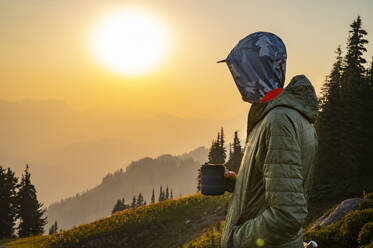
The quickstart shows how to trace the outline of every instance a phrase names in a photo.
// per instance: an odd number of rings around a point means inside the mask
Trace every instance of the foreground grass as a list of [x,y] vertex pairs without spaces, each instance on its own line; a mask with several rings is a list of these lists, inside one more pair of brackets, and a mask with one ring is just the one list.
[[25,247],[32,248],[74,248],[83,247],[87,248],[91,247],[98,248],[103,247],[107,248],[126,247],[163,247],[181,247],[199,232],[214,223],[224,218],[226,206],[230,198],[230,193],[220,196],[211,196],[207,197],[198,193],[190,196],[149,205],[135,209],[129,209],[118,213],[106,218],[87,224],[53,235],[32,237],[9,242],[3,245],[4,247],[21,248]]
[[15,240],[14,239],[10,240],[4,240],[0,242],[0,247],[9,248],[38,248],[43,247],[42,245],[47,241],[48,237],[46,236],[33,236],[31,237],[23,238]]
[[224,221],[222,221],[210,226],[207,230],[204,231],[204,233],[194,240],[183,245],[183,248],[211,248],[220,247],[220,244],[222,231],[224,227]]

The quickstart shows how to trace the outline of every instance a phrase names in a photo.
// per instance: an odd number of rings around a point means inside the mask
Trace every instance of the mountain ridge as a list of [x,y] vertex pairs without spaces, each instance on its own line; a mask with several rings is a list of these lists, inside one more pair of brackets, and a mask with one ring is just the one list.
[[125,170],[121,169],[104,176],[100,184],[86,191],[51,204],[47,210],[48,222],[52,223],[56,220],[61,228],[65,229],[100,218],[110,215],[112,209],[117,199],[124,197],[127,203],[130,203],[132,196],[141,193],[149,204],[152,191],[154,187],[156,195],[156,200],[159,193],[159,188],[161,185],[165,188],[168,186],[175,196],[187,195],[196,192],[197,180],[196,182],[197,171],[203,161],[203,157],[207,159],[208,149],[204,147],[199,147],[191,151],[177,156],[167,154],[161,155],[155,158],[147,157],[131,162]]

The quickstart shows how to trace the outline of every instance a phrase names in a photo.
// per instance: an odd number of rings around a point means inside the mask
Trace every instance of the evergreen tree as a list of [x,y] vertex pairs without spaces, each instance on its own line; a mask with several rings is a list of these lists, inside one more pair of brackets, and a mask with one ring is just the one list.
[[165,199],[168,200],[169,198],[169,191],[168,184],[166,188]]
[[154,187],[152,191],[151,202],[152,204],[155,203],[155,196]]
[[197,186],[197,191],[198,193],[201,189],[201,184],[200,186],[201,182],[200,184],[201,176],[201,170],[199,167],[198,170],[196,171],[198,171]]
[[120,199],[118,199],[114,206],[113,211],[112,209],[112,214],[116,213],[117,212],[122,210],[122,203]]
[[[347,53],[345,57],[345,70],[346,76],[359,76],[355,79],[361,79],[363,76],[366,69],[365,69],[364,65],[366,61],[362,56],[367,50],[365,46],[368,42],[365,38],[367,33],[362,27],[362,23],[361,18],[359,15],[357,18],[350,26],[353,29],[349,31],[350,34],[348,38],[347,47]],[[357,86],[352,84],[357,82],[352,81],[345,81],[352,86]],[[353,77],[348,79],[354,79]]]
[[53,223],[49,230],[49,235],[54,234],[58,232],[58,228],[57,221],[55,221],[54,224]]
[[173,199],[173,191],[171,187],[170,199]]
[[132,200],[131,207],[132,208],[136,208],[137,206],[137,201],[135,195],[134,195]]
[[234,137],[232,148],[230,148],[230,155],[229,159],[226,164],[226,166],[228,169],[233,171],[237,173],[239,169],[243,155],[243,150],[241,146],[241,142],[238,136],[238,132],[236,131],[235,130]]
[[230,142],[229,144],[229,154],[228,161],[232,159],[233,152],[232,147],[233,146]]
[[225,141],[224,136],[224,131],[222,126],[220,134],[219,148],[218,152],[219,150],[219,162],[220,164],[224,164],[227,156],[226,155]]
[[47,223],[46,219],[47,218],[43,216],[46,210],[41,208],[44,206],[37,199],[36,190],[30,179],[29,166],[26,164],[26,168],[22,176],[21,181],[19,185],[18,200],[19,207],[17,215],[20,221],[18,228],[18,233],[20,237],[35,235],[43,233],[43,226]]
[[160,202],[164,200],[163,192],[162,185],[160,187],[159,197],[158,198],[158,202]]
[[129,208],[130,206],[126,204],[125,205],[125,200],[123,197],[122,199],[118,199],[115,205],[114,206],[113,211],[112,209],[112,214],[116,213],[117,212],[122,211]]
[[1,165],[0,167],[0,239],[12,237],[14,233],[14,227],[16,216],[17,205],[16,198],[16,191],[18,180],[14,172],[9,169],[5,170]]
[[217,148],[216,150],[217,144],[216,146],[217,142],[214,140],[213,139],[212,144],[209,151],[208,157],[209,163],[216,163],[217,159]]
[[208,157],[209,163],[216,164],[223,164],[225,163],[226,155],[226,149],[224,145],[225,142],[224,137],[224,133],[223,128],[221,128],[221,132],[217,134],[217,140],[213,140],[209,153]]
[[136,207],[144,206],[145,200],[144,202],[144,198],[140,192],[138,195],[136,206],[138,206]]
[[366,185],[372,179],[365,178],[364,171],[369,170],[367,163],[370,151],[367,151],[367,146],[369,147],[371,137],[366,137],[370,134],[367,132],[371,127],[367,125],[371,114],[367,112],[369,107],[369,99],[372,95],[365,77],[365,70],[364,65],[366,61],[362,56],[368,50],[364,47],[368,42],[365,38],[367,32],[362,27],[362,23],[359,15],[356,20],[350,25],[351,29],[347,44],[347,51],[344,59],[345,67],[342,76],[342,81],[341,96],[344,100],[343,123],[341,130],[342,134],[341,141],[341,156],[346,167],[349,168],[348,174],[355,179],[348,186],[351,195],[357,195],[363,191]]

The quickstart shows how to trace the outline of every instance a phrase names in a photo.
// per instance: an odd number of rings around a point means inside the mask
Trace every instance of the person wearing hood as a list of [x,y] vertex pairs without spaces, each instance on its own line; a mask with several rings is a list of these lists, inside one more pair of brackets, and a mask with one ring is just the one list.
[[257,32],[247,36],[236,45],[225,60],[221,61],[226,63],[241,94],[243,100],[252,104],[248,116],[246,144],[242,161],[237,175],[231,171],[225,171],[226,191],[232,192],[232,196],[228,206],[224,229],[222,234],[221,243],[221,248],[252,248],[256,247],[297,248],[303,247],[302,226],[308,213],[307,204],[311,186],[317,146],[317,139],[314,124],[318,110],[318,102],[314,88],[308,79],[303,75],[298,75],[292,78],[288,86],[284,88],[287,55],[285,46],[281,39],[274,34],[266,32]]

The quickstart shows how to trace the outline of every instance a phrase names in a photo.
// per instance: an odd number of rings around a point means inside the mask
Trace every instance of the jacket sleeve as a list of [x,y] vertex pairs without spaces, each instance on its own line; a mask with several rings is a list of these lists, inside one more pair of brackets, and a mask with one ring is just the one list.
[[233,247],[249,247],[253,244],[263,243],[270,246],[279,246],[293,240],[301,231],[302,226],[307,215],[307,205],[304,192],[303,185],[301,158],[301,148],[297,136],[295,126],[290,119],[282,117],[272,121],[264,130],[264,142],[263,148],[258,152],[263,152],[264,160],[264,164],[260,169],[263,175],[263,181],[265,189],[265,200],[268,206],[261,214],[254,218],[246,221],[242,224],[234,227],[233,234]]

